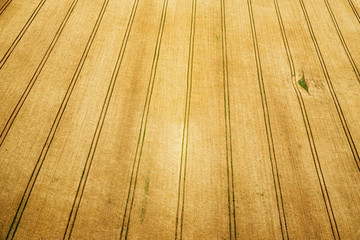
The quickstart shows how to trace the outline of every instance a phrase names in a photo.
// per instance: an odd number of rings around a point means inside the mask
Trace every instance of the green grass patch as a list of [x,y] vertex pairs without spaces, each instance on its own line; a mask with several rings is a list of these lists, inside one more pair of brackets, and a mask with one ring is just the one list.
[[305,79],[304,74],[303,74],[301,79],[299,81],[298,79],[298,84],[307,92],[309,93],[308,87],[306,82]]

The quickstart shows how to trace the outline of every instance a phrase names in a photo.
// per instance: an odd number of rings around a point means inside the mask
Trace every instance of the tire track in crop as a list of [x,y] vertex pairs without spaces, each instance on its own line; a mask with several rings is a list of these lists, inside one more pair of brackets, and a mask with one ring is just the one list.
[[0,61],[0,70],[6,62],[9,57],[17,45],[20,41],[31,24],[46,1],[47,0],[41,0],[40,2],[22,29],[13,42]]
[[267,101],[262,72],[261,62],[258,45],[256,30],[253,13],[251,0],[247,0],[250,21],[254,51],[254,53],[256,60],[257,72],[259,84],[259,88],[262,102],[262,106],[264,115],[264,120],[267,138],[269,154],[271,165],[273,177],[274,186],[276,195],[277,206],[279,215],[279,221],[283,240],[284,239],[289,239],[288,231],[287,228],[286,219],[280,181],[279,176],[277,163],[274,144],[272,133],[270,118]]
[[51,43],[41,61],[31,79],[23,93],[21,97],[17,103],[5,125],[5,126],[0,135],[0,148],[3,143],[17,116],[28,96],[38,78],[48,59],[57,42],[65,27],[78,1],[79,0],[73,0],[73,1],[64,18],[53,39]]
[[135,196],[136,188],[142,153],[145,137],[147,124],[151,101],[155,80],[157,68],[158,61],[160,53],[162,38],[165,24],[168,2],[168,0],[164,0],[163,5],[157,38],[153,60],[152,65],[146,97],[141,122],[137,145],[132,167],[131,178],[130,180],[128,194],[125,206],[122,225],[120,235],[120,239],[127,239],[131,216],[131,213]]
[[228,70],[227,53],[226,30],[226,25],[225,4],[224,0],[221,0],[221,19],[222,41],[222,46],[223,68],[223,76],[224,98],[224,106],[226,138],[226,150],[227,170],[228,192],[228,197],[229,219],[229,229],[230,239],[237,239],[236,232],[235,198],[234,189],[234,182],[232,150],[231,131],[230,101],[229,93]]
[[0,15],[1,15],[12,1],[13,0],[7,0],[4,4],[0,9]]
[[340,40],[350,62],[355,73],[357,79],[360,84],[360,73],[352,56],[348,48],[345,40],[343,36],[340,28],[338,24],[334,14],[328,1],[329,0],[324,0],[325,3],[328,11],[331,17],[332,21],[334,25],[338,36]]
[[315,48],[324,75],[335,106],[346,137],[353,156],[354,158],[355,163],[359,171],[360,171],[360,164],[359,155],[351,134],[350,130],[349,129],[344,115],[340,104],[333,86],[324,60],[314,32],[305,6],[303,0],[299,0],[305,20]]
[[352,0],[348,0],[348,2],[353,12],[359,23],[360,23],[360,16]]
[[47,138],[31,176],[29,180],[14,218],[7,236],[7,238],[12,238],[15,236],[17,229],[19,225],[26,206],[40,171],[52,142],[55,135],[68,102],[74,89],[91,47],[107,7],[109,0],[105,0],[94,27],[88,41],[76,70],[71,81],[58,111]]
[[133,23],[139,1],[140,0],[134,0],[134,2],[125,33],[119,53],[106,94],[97,125],[95,131],[84,167],[82,175],[80,179],[76,194],[74,198],[73,204],[69,215],[67,225],[64,234],[63,239],[70,239],[78,211],[82,198],[90,170],[96,149],[102,129],[105,119],[110,102],[114,89],[118,75],[128,41]]
[[338,229],[335,217],[333,211],[329,195],[327,189],[326,184],[321,167],[320,161],[318,155],[315,142],[313,136],[309,119],[306,111],[306,107],[300,90],[298,89],[296,79],[296,74],[295,67],[287,37],[281,14],[279,7],[278,1],[274,0],[275,7],[278,21],[281,31],[282,38],[287,55],[288,60],[291,74],[291,79],[292,85],[297,97],[304,123],[312,155],[314,163],[315,168],[319,182],[327,213],[332,231],[334,239],[340,239],[340,235]]
[[178,193],[177,212],[176,217],[175,236],[175,240],[182,239],[183,221],[184,214],[185,194],[186,176],[186,172],[188,152],[188,141],[190,110],[192,87],[193,62],[194,48],[195,31],[196,21],[196,10],[197,0],[193,0],[192,5],[191,25],[190,32],[189,53],[188,57],[187,76],[187,83],[185,105],[185,109],[183,127],[182,142],[181,155],[180,168],[178,188]]

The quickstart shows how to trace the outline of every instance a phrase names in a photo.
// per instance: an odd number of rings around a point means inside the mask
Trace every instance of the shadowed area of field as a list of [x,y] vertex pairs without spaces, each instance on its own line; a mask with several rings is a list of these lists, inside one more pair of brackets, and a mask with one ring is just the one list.
[[360,0],[147,0],[118,1],[114,0],[0,0],[0,239],[337,239],[360,239]]

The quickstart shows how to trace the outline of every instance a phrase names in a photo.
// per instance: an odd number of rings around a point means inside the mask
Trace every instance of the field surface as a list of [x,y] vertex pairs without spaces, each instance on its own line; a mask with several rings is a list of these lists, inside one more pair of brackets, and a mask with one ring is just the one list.
[[360,239],[360,0],[61,0],[0,0],[0,239],[302,239]]

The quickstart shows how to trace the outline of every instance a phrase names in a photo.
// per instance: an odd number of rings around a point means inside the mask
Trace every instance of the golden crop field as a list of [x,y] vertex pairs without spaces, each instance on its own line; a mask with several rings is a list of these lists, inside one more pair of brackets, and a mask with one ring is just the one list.
[[49,0],[0,0],[0,239],[311,239],[360,239],[360,0]]

